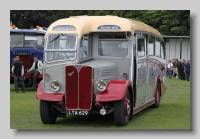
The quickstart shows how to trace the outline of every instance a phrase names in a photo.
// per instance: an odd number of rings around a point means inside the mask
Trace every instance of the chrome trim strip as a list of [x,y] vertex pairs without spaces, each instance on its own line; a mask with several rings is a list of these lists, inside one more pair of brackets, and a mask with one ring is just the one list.
[[78,108],[77,108],[79,111],[79,103],[80,99],[79,101],[80,97],[79,96],[80,92],[79,87],[80,89],[79,83],[80,79],[79,75],[82,68],[82,65],[79,70],[79,72],[76,67],[77,66],[74,66],[76,69],[78,73]]
[[133,47],[135,46],[133,44],[131,47],[131,54],[132,54],[130,62],[130,74],[129,78],[131,81],[133,86],[133,77],[134,79],[133,74],[134,70],[133,72],[134,64],[134,52],[132,51],[134,51]]

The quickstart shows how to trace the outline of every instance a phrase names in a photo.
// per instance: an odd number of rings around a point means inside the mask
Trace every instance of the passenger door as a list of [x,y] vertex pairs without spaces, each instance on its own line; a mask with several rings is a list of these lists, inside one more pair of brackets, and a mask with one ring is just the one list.
[[147,100],[151,100],[154,99],[154,94],[156,89],[157,77],[159,74],[161,79],[163,78],[163,71],[161,69],[163,68],[161,67],[162,63],[163,55],[161,55],[161,39],[158,38],[154,36],[150,36],[149,47],[151,53],[149,53],[150,61],[150,67],[148,85],[148,95],[146,97]]
[[142,105],[144,103],[145,99],[146,90],[147,86],[147,69],[148,67],[146,57],[146,38],[144,37],[142,37],[138,34],[136,38],[136,45],[137,61],[136,59],[137,65],[137,72],[136,79],[137,77],[136,82],[136,107]]

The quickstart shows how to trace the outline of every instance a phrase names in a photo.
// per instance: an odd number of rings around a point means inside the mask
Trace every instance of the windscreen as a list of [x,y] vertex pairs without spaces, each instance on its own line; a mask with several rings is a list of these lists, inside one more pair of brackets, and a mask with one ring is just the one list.
[[39,47],[43,47],[44,43],[44,35],[34,34],[19,34],[13,33],[15,34],[10,34],[10,47],[14,48],[15,47],[36,47],[34,48]]
[[13,35],[15,34],[12,35],[11,33],[10,38],[10,47],[23,47],[24,43],[24,35]]
[[73,60],[76,58],[76,54],[77,40],[77,36],[74,34],[49,34],[47,38],[47,43],[45,49],[45,58],[46,62],[54,62],[58,61]]

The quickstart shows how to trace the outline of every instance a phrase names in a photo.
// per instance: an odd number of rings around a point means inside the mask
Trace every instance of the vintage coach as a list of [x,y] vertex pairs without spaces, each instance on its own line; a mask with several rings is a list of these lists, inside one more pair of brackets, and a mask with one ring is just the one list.
[[96,113],[102,115],[114,113],[114,120],[117,126],[126,126],[134,114],[150,106],[158,108],[161,100],[166,90],[165,85],[165,68],[166,63],[165,44],[161,35],[157,30],[141,22],[115,16],[76,16],[56,21],[50,25],[45,35],[43,79],[40,83],[37,91],[36,98],[40,100],[40,111],[41,121],[45,124],[50,124],[56,122],[57,117],[65,117],[68,115],[76,115],[85,116],[92,113]]

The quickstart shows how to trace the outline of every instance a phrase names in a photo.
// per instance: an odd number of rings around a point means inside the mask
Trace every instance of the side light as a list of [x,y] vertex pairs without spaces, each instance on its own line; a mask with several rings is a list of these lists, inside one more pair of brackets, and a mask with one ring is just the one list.
[[126,81],[128,77],[128,74],[126,73],[124,73],[123,76],[125,79]]
[[46,73],[45,76],[45,78],[49,79],[48,78],[50,77],[48,73]]

